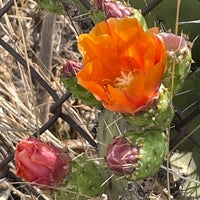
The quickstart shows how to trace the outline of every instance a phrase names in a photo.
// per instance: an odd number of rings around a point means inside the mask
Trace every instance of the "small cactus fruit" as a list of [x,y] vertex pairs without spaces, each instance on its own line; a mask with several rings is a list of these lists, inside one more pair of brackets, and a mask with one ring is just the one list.
[[135,181],[139,180],[144,179],[152,175],[157,171],[164,160],[168,152],[168,144],[166,134],[160,130],[149,130],[151,131],[140,133],[135,133],[130,131],[119,137],[114,139],[112,143],[109,145],[108,150],[105,157],[105,160],[109,168],[117,175],[123,176],[124,175],[127,179]]
[[170,93],[169,93],[167,89],[162,86],[161,85],[160,91],[160,95],[158,101],[153,106],[134,115],[124,115],[125,117],[124,119],[131,125],[131,129],[136,131],[139,132],[143,132],[144,130],[153,129],[164,129],[169,126],[174,115],[173,107],[171,103]]
[[189,74],[192,61],[191,50],[191,46],[189,42],[183,37],[175,35],[171,33],[160,33],[159,35],[161,36],[164,41],[166,47],[168,58],[167,57],[168,63],[168,67],[166,72],[163,78],[163,83],[165,87],[169,88],[169,92],[170,90],[174,96],[180,89],[187,75]]

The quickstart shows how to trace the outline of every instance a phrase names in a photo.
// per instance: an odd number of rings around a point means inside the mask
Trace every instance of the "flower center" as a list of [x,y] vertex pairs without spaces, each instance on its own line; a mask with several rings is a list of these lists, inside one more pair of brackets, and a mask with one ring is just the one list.
[[121,72],[121,76],[116,78],[114,82],[114,86],[117,88],[123,88],[128,86],[134,78],[135,73],[134,73],[131,71],[126,72],[122,71]]

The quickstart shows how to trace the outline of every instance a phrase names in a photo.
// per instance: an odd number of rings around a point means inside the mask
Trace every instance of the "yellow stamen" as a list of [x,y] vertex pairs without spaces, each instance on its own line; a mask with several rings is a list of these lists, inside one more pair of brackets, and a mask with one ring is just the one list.
[[121,76],[116,78],[115,81],[114,86],[115,84],[115,87],[119,88],[123,88],[128,86],[133,79],[134,77],[134,75],[132,71],[127,72],[121,71]]

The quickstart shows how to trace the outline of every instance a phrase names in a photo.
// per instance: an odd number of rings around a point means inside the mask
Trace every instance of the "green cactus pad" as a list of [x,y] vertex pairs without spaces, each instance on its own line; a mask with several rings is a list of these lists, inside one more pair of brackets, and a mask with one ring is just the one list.
[[133,18],[136,18],[142,26],[145,32],[146,31],[148,30],[145,18],[143,16],[139,10],[135,9],[132,8],[133,16]]
[[126,115],[124,119],[132,126],[132,130],[134,130],[138,132],[143,132],[144,130],[153,129],[164,129],[169,126],[174,115],[173,109],[169,92],[168,92],[164,87],[160,93],[160,96],[158,101],[156,105],[146,110],[142,113],[137,114],[133,115]]
[[65,185],[63,185],[59,192],[56,193],[57,199],[62,200],[68,199],[73,200],[83,200],[90,199],[93,197],[95,197],[104,193],[107,185],[101,186],[104,182],[105,180],[102,174],[101,169],[95,162],[90,160],[84,156],[81,156],[76,159],[75,160],[72,165],[72,171],[71,175],[68,180],[67,180]]
[[93,106],[97,106],[95,107],[101,108],[102,106],[102,104],[98,101],[96,99],[91,92],[90,92],[77,83],[77,79],[78,78],[74,77],[69,78],[61,77],[61,80],[66,88],[77,98],[79,99],[85,104],[92,107]]
[[160,166],[164,161],[168,152],[168,140],[166,135],[163,131],[159,130],[151,130],[141,133],[135,133],[130,131],[126,133],[125,134],[126,138],[134,145],[137,145],[139,148],[139,154],[138,161],[136,165],[135,170],[132,174],[125,176],[128,178],[126,179],[135,180],[133,181],[144,179],[154,174],[160,167]]

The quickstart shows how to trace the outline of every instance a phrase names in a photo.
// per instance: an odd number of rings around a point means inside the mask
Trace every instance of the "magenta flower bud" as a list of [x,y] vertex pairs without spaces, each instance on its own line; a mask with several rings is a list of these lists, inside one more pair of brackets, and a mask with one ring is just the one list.
[[122,4],[120,1],[115,1],[117,2],[106,2],[104,7],[104,11],[106,15],[107,20],[109,18],[115,17],[113,18],[121,18],[126,17],[131,15],[131,8]]
[[118,137],[117,139],[116,137],[108,147],[107,154],[106,152],[105,160],[109,168],[117,175],[125,175],[133,173],[133,172],[135,169],[135,164],[136,164],[138,160],[138,156],[139,152],[138,151],[138,147],[133,145],[124,137]]
[[55,146],[51,143],[46,143],[34,138],[30,138],[20,142],[17,146],[14,157],[17,171],[16,175],[24,179],[25,181],[30,182],[36,185],[42,185],[41,187],[45,188],[45,186],[58,186],[69,173],[71,168],[70,165],[70,158],[68,154],[64,152],[59,148]]
[[82,67],[82,63],[77,62],[70,60],[69,60],[64,64],[63,65],[63,66],[61,70],[61,74],[68,78],[76,76],[76,75],[80,70]]
[[105,15],[106,15],[106,19],[113,17],[116,18],[121,18],[125,17],[130,16],[132,12],[131,11],[131,7],[125,5],[121,2],[119,1],[103,0],[94,0],[94,6],[98,9],[104,11]]

